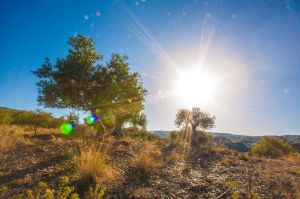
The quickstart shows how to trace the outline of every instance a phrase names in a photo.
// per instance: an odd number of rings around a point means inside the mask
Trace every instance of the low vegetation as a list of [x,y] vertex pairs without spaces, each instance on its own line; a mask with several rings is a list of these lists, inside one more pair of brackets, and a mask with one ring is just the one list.
[[39,110],[33,111],[24,111],[5,108],[0,108],[0,124],[5,125],[11,125],[26,126],[36,134],[39,128],[49,129],[50,128],[58,128],[60,124],[67,121],[63,118],[65,117],[58,118],[54,118],[51,113],[42,111],[38,109]]
[[84,181],[90,182],[93,183],[101,183],[106,182],[113,178],[114,173],[113,169],[109,166],[107,162],[109,157],[104,153],[100,151],[97,147],[93,146],[84,146],[80,148],[80,150],[79,154],[75,156],[74,160],[76,169],[76,171]]
[[0,128],[0,155],[3,153],[8,151],[12,149],[17,145],[19,144],[23,144],[25,141],[23,137],[20,133],[20,128],[11,126],[3,125],[1,125]]
[[140,177],[146,176],[156,169],[160,166],[161,166],[162,160],[162,155],[160,150],[157,146],[152,143],[148,142],[145,142],[145,144],[143,150],[134,156],[133,163],[137,173]]
[[294,151],[293,147],[286,141],[283,139],[278,137],[272,136],[265,136],[255,144],[252,146],[251,150],[252,154],[257,155],[255,156],[274,158],[278,158],[287,155],[292,152]]

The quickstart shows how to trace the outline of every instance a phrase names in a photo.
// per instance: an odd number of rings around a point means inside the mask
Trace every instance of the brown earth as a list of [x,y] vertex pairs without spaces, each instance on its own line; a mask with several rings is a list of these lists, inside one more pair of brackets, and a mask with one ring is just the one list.
[[[238,192],[239,198],[253,198],[256,196],[263,198],[300,198],[300,174],[294,171],[300,168],[300,164],[288,161],[260,159],[239,154],[234,152],[228,151],[217,152],[204,154],[198,151],[191,151],[184,161],[166,161],[162,163],[160,167],[154,170],[148,175],[139,175],[135,169],[132,160],[135,154],[143,149],[143,142],[124,139],[117,139],[112,142],[113,147],[109,164],[119,170],[120,177],[107,185],[107,191],[104,198],[223,198],[232,198],[233,193]],[[0,185],[5,185],[9,187],[9,191],[3,198],[12,198],[27,189],[35,187],[40,181],[44,181],[48,184],[53,187],[57,186],[57,180],[59,176],[65,175],[70,177],[72,183],[78,188],[77,184],[80,179],[76,174],[72,161],[71,152],[74,148],[74,144],[72,140],[56,138],[50,135],[42,135],[34,137],[27,136],[31,143],[18,146],[14,149],[0,156]],[[164,157],[166,156],[173,146],[166,144],[158,144]],[[80,193],[83,190],[76,190]]]

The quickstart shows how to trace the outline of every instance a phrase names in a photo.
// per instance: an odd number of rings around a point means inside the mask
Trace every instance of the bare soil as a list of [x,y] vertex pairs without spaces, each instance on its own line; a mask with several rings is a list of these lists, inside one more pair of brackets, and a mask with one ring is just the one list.
[[[246,157],[234,152],[229,152],[222,154],[212,153],[208,154],[204,154],[198,151],[191,151],[185,161],[165,162],[159,168],[154,170],[151,174],[144,176],[139,175],[132,164],[132,158],[135,153],[143,149],[143,142],[132,142],[121,139],[114,142],[114,149],[111,153],[111,158],[109,164],[119,170],[120,177],[107,185],[107,191],[104,198],[184,198],[188,199],[192,198],[232,198],[233,191],[239,192],[239,198],[250,198],[256,195],[262,198],[300,198],[300,175],[294,171],[300,168],[299,163],[290,162],[279,160],[270,160],[251,157]],[[64,175],[69,176],[73,184],[78,188],[76,185],[80,179],[76,174],[70,153],[74,146],[71,140],[65,139],[57,139],[50,135],[42,135],[40,136],[26,136],[32,143],[17,146],[16,148],[0,156],[0,186],[4,184],[9,187],[9,191],[3,198],[12,198],[30,188],[34,188],[40,181],[44,181],[53,187],[57,186],[57,181],[59,177]],[[166,154],[171,146],[169,145],[162,145],[161,151]],[[79,193],[83,190],[77,190]]]

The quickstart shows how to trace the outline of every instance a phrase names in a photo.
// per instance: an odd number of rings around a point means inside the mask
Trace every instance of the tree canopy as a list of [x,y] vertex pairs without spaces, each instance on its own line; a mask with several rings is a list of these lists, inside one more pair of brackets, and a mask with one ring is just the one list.
[[189,131],[192,130],[192,143],[194,144],[198,144],[198,139],[197,132],[200,131],[205,131],[214,127],[215,125],[215,116],[211,116],[209,113],[201,111],[201,109],[197,107],[195,107],[191,109],[193,110],[182,109],[178,110],[178,113],[176,114],[175,125],[185,131]]
[[38,101],[40,105],[53,108],[69,108],[86,111],[98,116],[100,120],[100,125],[99,129],[105,131],[106,128],[113,128],[115,134],[120,134],[122,126],[127,122],[131,123],[137,121],[135,118],[139,116],[143,117],[141,113],[144,107],[144,103],[147,92],[143,87],[140,76],[137,72],[131,72],[127,60],[127,56],[122,56],[118,54],[113,54],[108,62],[102,66],[98,63],[102,60],[102,55],[96,52],[93,40],[86,36],[79,35],[70,38],[68,42],[71,46],[66,57],[57,59],[53,66],[48,58],[45,59],[45,63],[33,73],[40,79],[37,84],[39,92]]
[[180,128],[188,126],[192,128],[194,130],[205,130],[203,131],[213,128],[215,125],[215,116],[211,116],[209,113],[201,111],[200,108],[196,107],[194,108],[191,109],[193,110],[182,109],[178,110],[178,114],[177,112],[175,123],[178,128]]

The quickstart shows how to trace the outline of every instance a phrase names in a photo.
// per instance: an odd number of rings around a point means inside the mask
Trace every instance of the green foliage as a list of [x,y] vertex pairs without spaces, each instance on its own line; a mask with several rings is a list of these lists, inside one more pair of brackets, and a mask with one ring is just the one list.
[[5,194],[7,194],[9,190],[9,188],[5,185],[1,185],[0,188],[0,196],[1,198],[5,196]]
[[0,124],[10,124],[12,120],[11,111],[4,109],[0,109]]
[[131,123],[133,126],[134,127],[139,127],[143,130],[144,130],[145,132],[146,128],[148,122],[145,114],[143,113],[138,113],[134,115],[133,116],[131,119]]
[[90,187],[88,193],[86,194],[86,198],[89,199],[103,199],[104,197],[104,195],[106,191],[106,187],[102,185],[98,184],[94,187]]
[[132,123],[136,120],[133,119],[140,113],[143,108],[143,104],[147,92],[142,86],[139,74],[131,72],[127,61],[127,57],[116,54],[112,54],[110,61],[104,65],[98,65],[98,62],[102,60],[102,56],[95,51],[93,40],[87,36],[78,35],[78,36],[70,38],[68,42],[72,47],[69,51],[68,55],[64,58],[59,58],[53,66],[48,58],[40,68],[33,72],[40,80],[37,84],[39,91],[38,102],[46,107],[59,108],[72,108],[86,111],[99,116],[100,120],[99,131],[106,131],[104,129],[114,127],[114,134],[120,134],[122,126],[127,122]]
[[178,140],[178,134],[180,134],[176,131],[171,131],[169,137],[172,143],[176,143]]
[[23,125],[28,125],[32,127],[35,132],[36,133],[37,133],[37,129],[38,127],[49,128],[54,128],[59,127],[59,126],[64,120],[61,118],[58,119],[53,117],[51,113],[40,111],[42,110],[37,110],[35,111],[30,112],[28,111],[18,111],[12,114],[12,124]]
[[257,155],[255,156],[260,156],[272,158],[278,158],[282,156],[286,155],[294,151],[292,147],[288,142],[283,139],[279,137],[273,136],[264,136],[264,137],[260,139],[257,143],[252,146],[251,149],[252,154]]
[[226,181],[225,184],[225,186],[232,190],[233,189],[237,186],[237,183],[234,181]]
[[177,114],[176,116],[175,123],[178,128],[181,128],[181,133],[185,135],[182,137],[189,137],[190,132],[192,131],[191,140],[192,145],[195,146],[199,146],[199,144],[206,144],[205,140],[206,141],[210,143],[209,144],[211,143],[211,139],[204,133],[204,131],[214,127],[215,125],[215,116],[212,116],[208,113],[201,111],[200,108],[194,107],[192,111],[184,109],[180,109]]
[[203,149],[211,149],[211,148],[213,145],[213,137],[209,134],[205,132],[201,131],[198,131],[197,134],[197,143],[199,143],[199,147],[201,147]]
[[196,107],[192,109],[192,111],[184,109],[180,109],[177,114],[176,117],[175,123],[178,128],[184,128],[188,126],[192,128],[194,130],[207,130],[213,128],[215,125],[215,116],[212,116],[208,113],[201,111],[200,108]]
[[75,192],[74,191],[74,187],[69,185],[70,183],[69,177],[65,176],[61,176],[60,179],[59,185],[57,189],[53,189],[48,186],[47,183],[43,182],[44,181],[39,182],[37,188],[33,190],[30,189],[26,190],[23,194],[18,195],[17,199],[79,199],[79,195]]

